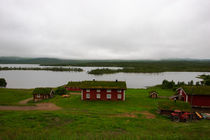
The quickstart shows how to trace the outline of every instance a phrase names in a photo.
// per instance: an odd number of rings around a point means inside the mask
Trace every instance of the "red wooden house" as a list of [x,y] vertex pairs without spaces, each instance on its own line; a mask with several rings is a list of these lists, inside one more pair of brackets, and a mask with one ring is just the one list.
[[34,102],[39,101],[44,99],[48,99],[53,97],[54,95],[54,90],[51,88],[35,88],[33,91],[33,98]]
[[184,87],[177,89],[178,99],[189,103],[193,106],[196,107],[210,107],[210,86],[184,86]]
[[77,82],[69,81],[71,82],[67,82],[69,83],[65,86],[66,90],[71,91],[81,91],[80,87],[81,83],[82,82]]
[[126,84],[126,82],[122,81],[97,81],[93,80],[95,81],[83,81],[80,86],[81,90],[82,88],[81,96],[81,100],[115,100],[113,101],[121,100],[125,101],[125,90],[127,89]]

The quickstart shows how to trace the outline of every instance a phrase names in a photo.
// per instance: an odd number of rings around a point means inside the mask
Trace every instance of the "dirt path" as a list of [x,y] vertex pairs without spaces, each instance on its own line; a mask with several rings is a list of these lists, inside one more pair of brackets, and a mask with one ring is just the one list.
[[26,99],[19,102],[19,104],[27,104],[30,100],[34,99],[32,97],[27,99]]
[[61,109],[61,108],[52,103],[41,103],[39,104],[35,105],[37,106],[0,106],[0,110],[15,110],[13,111],[18,110],[28,111],[31,110],[57,110]]
[[69,94],[76,95],[81,95],[81,93],[78,93],[74,92],[76,93],[73,92]]
[[144,112],[133,112],[129,113],[115,114],[110,116],[113,117],[124,117],[137,118],[138,117],[137,114],[142,114],[145,118],[150,119],[154,119],[156,116],[153,114],[147,111],[142,111]]

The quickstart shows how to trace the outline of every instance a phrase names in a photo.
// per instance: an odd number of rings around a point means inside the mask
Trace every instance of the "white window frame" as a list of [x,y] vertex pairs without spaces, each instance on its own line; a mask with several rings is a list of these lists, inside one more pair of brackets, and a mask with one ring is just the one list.
[[86,95],[86,99],[90,99],[90,94],[88,92]]
[[102,91],[99,89],[96,90],[97,94],[98,93]]
[[107,91],[106,89],[107,93],[111,93],[111,89],[107,89]]
[[111,94],[106,94],[106,98],[109,99],[111,99]]
[[40,94],[37,94],[37,98],[40,98]]
[[90,89],[86,89],[86,92],[90,92]]
[[117,94],[117,99],[122,99],[122,94]]
[[123,91],[119,89],[118,88],[117,92],[120,93]]
[[99,99],[101,98],[101,94],[96,94],[96,98]]

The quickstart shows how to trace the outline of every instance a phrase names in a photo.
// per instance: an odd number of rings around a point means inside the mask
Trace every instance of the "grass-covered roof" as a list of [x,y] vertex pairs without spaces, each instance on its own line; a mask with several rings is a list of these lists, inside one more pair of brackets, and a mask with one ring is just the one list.
[[72,81],[68,82],[69,83],[65,86],[68,87],[80,88],[80,86],[82,82],[77,82]]
[[127,89],[126,84],[126,82],[124,81],[83,81],[80,86],[81,89],[89,89],[87,88],[94,89]]
[[186,93],[186,94],[191,95],[210,95],[210,86],[185,86],[183,87],[182,87]]
[[36,88],[33,90],[33,94],[50,94],[53,89],[51,88]]

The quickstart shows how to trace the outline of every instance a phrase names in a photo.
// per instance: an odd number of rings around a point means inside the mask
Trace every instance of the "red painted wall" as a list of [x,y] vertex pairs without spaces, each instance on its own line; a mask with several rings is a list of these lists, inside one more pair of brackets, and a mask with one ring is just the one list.
[[70,87],[66,87],[65,86],[66,90],[71,91],[81,91],[81,89],[79,88]]
[[[190,95],[187,95],[188,97],[187,102],[193,105],[194,106],[210,106],[210,95],[192,95],[194,96]],[[184,101],[186,101],[186,94],[184,90],[180,89],[182,90],[178,90],[179,95],[180,94],[184,97]]]
[[[90,92],[86,92],[86,89],[83,89],[82,92],[83,92],[82,96],[83,100],[112,100],[116,101],[119,100],[123,100],[124,98],[124,90],[120,90],[122,91],[119,93],[116,89],[112,89],[110,93],[108,93],[106,89],[101,89],[100,93],[99,91],[98,93],[96,89],[90,89]],[[87,99],[86,96],[87,93],[91,94],[90,95],[90,99]],[[101,95],[100,99],[97,99],[96,96],[97,94],[101,94]],[[107,99],[107,94],[111,94],[111,99]],[[117,95],[119,94],[121,94],[121,99],[117,99]]]
[[188,102],[194,106],[210,106],[210,95],[192,95],[194,96],[188,95]]

